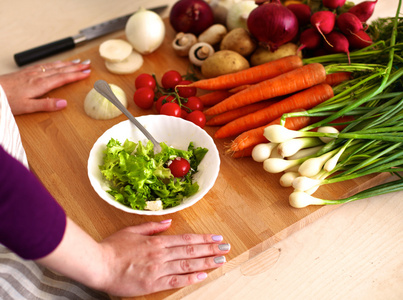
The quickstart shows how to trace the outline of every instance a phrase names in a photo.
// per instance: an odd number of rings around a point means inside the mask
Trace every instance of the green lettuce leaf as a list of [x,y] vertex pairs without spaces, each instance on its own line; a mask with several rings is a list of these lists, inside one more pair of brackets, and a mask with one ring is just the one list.
[[[195,148],[192,142],[189,145],[187,150],[176,149],[168,146],[164,143],[161,144],[162,151],[154,155],[153,145],[150,140],[144,145],[140,142],[137,143],[127,140],[122,145],[119,141],[112,138],[108,143],[104,151],[103,164],[99,166],[101,172],[104,177],[109,183],[110,189],[108,192],[113,196],[115,200],[131,208],[142,210],[146,207],[146,201],[153,201],[160,199],[163,204],[163,208],[173,207],[179,205],[184,198],[195,194],[199,189],[199,185],[192,180],[192,176],[197,172],[197,168],[209,149],[199,147]],[[167,165],[167,163],[178,156],[187,159],[190,163],[191,169],[185,177],[175,179]]]

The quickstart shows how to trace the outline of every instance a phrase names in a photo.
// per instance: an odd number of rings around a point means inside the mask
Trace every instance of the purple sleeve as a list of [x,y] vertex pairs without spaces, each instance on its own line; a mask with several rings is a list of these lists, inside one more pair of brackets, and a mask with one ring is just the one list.
[[36,177],[19,162],[8,154],[1,146],[0,149],[0,243],[14,252],[24,259],[37,259],[45,256],[53,251],[58,245],[63,237],[66,225],[66,215],[63,209],[43,186]]

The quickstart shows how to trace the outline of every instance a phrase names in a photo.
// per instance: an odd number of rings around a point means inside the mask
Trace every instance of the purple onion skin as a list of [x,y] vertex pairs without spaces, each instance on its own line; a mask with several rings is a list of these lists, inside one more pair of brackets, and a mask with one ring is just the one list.
[[276,50],[282,45],[293,40],[297,36],[299,28],[297,18],[293,12],[281,4],[276,1],[272,3],[265,3],[252,10],[247,20],[247,25],[251,35],[257,39],[261,45],[268,47],[273,52]]
[[175,3],[170,12],[169,19],[171,25],[176,32],[194,33],[197,36],[209,27],[214,24],[214,16],[213,12],[211,8],[205,1],[201,0],[180,0]]

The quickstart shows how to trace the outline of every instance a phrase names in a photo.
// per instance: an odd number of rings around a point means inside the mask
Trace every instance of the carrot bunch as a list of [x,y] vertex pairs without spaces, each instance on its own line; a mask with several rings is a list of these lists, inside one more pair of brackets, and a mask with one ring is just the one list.
[[[271,124],[277,124],[283,114],[298,110],[307,110],[329,99],[334,96],[332,86],[350,78],[350,74],[346,72],[334,75],[327,75],[324,66],[319,63],[304,64],[298,56],[289,56],[235,73],[194,82],[191,86],[210,91],[201,97],[207,107],[205,114],[212,117],[206,123],[210,126],[220,126],[213,137],[218,138],[234,137],[227,149],[236,157],[248,156],[254,146],[265,141],[263,134],[264,128]],[[287,119],[286,127],[290,129],[301,129],[309,124],[309,118],[296,117]]]

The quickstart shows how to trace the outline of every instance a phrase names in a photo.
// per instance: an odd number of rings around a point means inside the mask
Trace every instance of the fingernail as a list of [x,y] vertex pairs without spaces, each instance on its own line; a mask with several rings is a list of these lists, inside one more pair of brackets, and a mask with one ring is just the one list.
[[223,251],[227,251],[230,250],[230,244],[228,243],[224,244],[222,244],[218,245],[219,250]]
[[86,74],[91,72],[91,69],[85,69],[87,70],[83,70],[82,73],[86,73]]
[[224,238],[220,235],[213,235],[212,238],[213,241],[222,241],[223,239]]
[[199,280],[203,280],[207,278],[207,273],[203,272],[201,274],[200,272],[197,276],[198,281]]
[[82,60],[80,59],[75,59],[71,61],[72,63],[76,64],[80,62]]
[[226,262],[226,260],[225,256],[218,256],[220,257],[215,257],[214,260],[215,263],[218,264],[222,264]]
[[81,63],[84,64],[90,64],[91,62],[91,60],[89,59],[85,60]]
[[163,224],[170,223],[172,222],[172,219],[166,219],[168,220],[163,220],[159,222]]
[[67,106],[67,101],[65,100],[60,100],[56,101],[56,107],[59,108],[63,108]]

